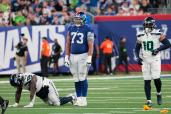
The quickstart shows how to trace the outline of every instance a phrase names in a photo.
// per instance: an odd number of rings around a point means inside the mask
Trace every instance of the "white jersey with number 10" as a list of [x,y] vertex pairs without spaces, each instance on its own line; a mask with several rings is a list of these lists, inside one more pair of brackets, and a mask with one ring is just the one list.
[[151,32],[147,33],[143,30],[144,31],[139,31],[137,34],[137,40],[140,44],[141,43],[142,48],[141,49],[141,54],[142,58],[146,59],[147,58],[160,58],[160,53],[159,53],[155,56],[152,55],[152,50],[157,49],[159,46],[160,48],[160,37],[162,34],[162,32],[160,32],[160,29],[153,29]]

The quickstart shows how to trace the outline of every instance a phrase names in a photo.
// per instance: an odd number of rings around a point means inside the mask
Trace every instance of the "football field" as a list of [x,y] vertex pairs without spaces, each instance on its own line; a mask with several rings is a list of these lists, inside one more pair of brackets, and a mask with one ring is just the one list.
[[[155,90],[153,82],[152,83],[152,93],[153,109],[148,111],[143,111],[143,106],[145,102],[145,97],[143,87],[143,81],[142,79],[137,77],[133,78],[130,76],[126,77],[126,76],[119,77],[109,76],[102,75],[104,76],[89,76],[89,85],[88,102],[88,106],[86,107],[80,107],[74,106],[70,103],[59,107],[57,106],[47,106],[49,105],[43,103],[39,98],[36,98],[36,100],[34,108],[23,108],[23,106],[28,104],[29,102],[29,92],[25,90],[23,91],[20,103],[20,106],[17,108],[8,108],[5,114],[160,114],[160,110],[164,108],[168,108],[168,110],[171,106],[171,78],[169,77],[162,78],[163,84],[163,90],[162,88],[163,96],[163,105],[159,107],[156,103],[156,99]],[[60,96],[64,96],[68,94],[69,93],[74,93],[74,84],[72,78],[66,76],[61,78],[59,77],[52,77],[56,86],[59,90],[59,92]],[[14,104],[15,89],[8,84],[10,83],[7,83],[8,79],[9,78],[3,78],[1,79],[0,80],[0,95],[6,99],[10,99],[10,104]],[[171,113],[170,109],[168,113]]]

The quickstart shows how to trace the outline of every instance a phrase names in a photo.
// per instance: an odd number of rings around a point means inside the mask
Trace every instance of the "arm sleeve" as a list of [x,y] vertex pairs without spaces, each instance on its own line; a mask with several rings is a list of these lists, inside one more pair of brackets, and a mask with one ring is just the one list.
[[171,47],[171,44],[168,39],[165,38],[160,42],[164,45],[162,45],[157,49],[160,51],[164,50],[170,47]]
[[141,58],[139,56],[141,45],[141,44],[137,42],[135,48],[135,54],[137,58]]
[[89,27],[88,26],[87,36],[88,40],[90,40],[94,42],[94,35],[93,30]]

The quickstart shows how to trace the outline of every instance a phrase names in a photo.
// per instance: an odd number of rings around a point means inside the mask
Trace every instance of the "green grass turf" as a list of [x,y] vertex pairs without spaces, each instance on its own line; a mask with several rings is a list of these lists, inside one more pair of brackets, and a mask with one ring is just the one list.
[[[163,105],[159,107],[156,103],[155,89],[152,81],[152,93],[153,109],[149,111],[145,111],[143,110],[143,106],[145,102],[145,97],[143,87],[143,80],[139,78],[135,78],[137,79],[102,79],[104,80],[97,79],[93,80],[89,80],[88,106],[86,107],[80,107],[72,106],[71,104],[67,104],[59,107],[57,106],[47,106],[49,105],[43,103],[39,98],[36,98],[36,100],[34,108],[23,108],[23,106],[28,104],[29,102],[29,95],[28,91],[23,91],[22,97],[20,102],[20,106],[17,108],[8,108],[5,114],[160,114],[160,110],[164,108],[168,108],[171,107],[171,78],[162,78],[163,84],[163,90],[162,88],[163,96]],[[69,93],[73,93],[74,91],[74,85],[72,80],[68,80],[64,81],[56,81],[55,84],[59,91],[60,96],[64,96],[68,94]],[[8,84],[0,84],[0,95],[6,99],[10,99],[10,104],[13,104],[14,102],[15,89]],[[8,80],[7,77],[6,80]]]

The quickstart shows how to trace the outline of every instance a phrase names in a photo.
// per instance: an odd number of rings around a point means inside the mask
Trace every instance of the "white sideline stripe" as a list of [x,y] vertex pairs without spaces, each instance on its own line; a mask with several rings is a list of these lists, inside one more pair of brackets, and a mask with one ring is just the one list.
[[[142,104],[143,106],[144,102],[143,101],[141,102],[142,101],[138,102],[127,102],[127,99],[124,103],[124,101],[120,102],[117,102],[113,100],[114,101],[108,100],[103,100],[105,101],[99,100],[88,100],[88,103],[93,104]],[[44,104],[44,102],[38,101],[34,104],[38,104],[36,105],[40,104]],[[28,101],[23,101],[21,102],[25,104],[29,102],[30,101],[26,102]],[[166,102],[164,103],[171,104],[171,102]],[[111,101],[111,102],[110,103],[110,101]]]
[[48,113],[51,114],[120,114],[118,113],[124,114],[122,113],[126,114],[131,113],[136,113],[134,112],[129,112],[117,111],[112,111],[108,113]]
[[112,114],[110,113],[47,113],[50,114]]
[[[40,108],[28,108],[20,107],[14,108],[10,107],[10,110],[14,109],[14,110],[19,109],[26,110],[24,109],[32,110],[36,110],[38,109],[43,110],[52,109],[56,110],[54,109],[59,110],[69,110],[73,109],[80,110],[85,109],[92,110],[96,109],[101,110],[106,110],[104,109],[113,110],[113,109],[120,110],[141,110],[144,108],[122,108],[124,107],[120,108],[104,108],[100,107],[98,108],[94,108],[80,107],[79,108],[77,107],[68,108],[62,107],[63,108],[57,107],[52,107],[48,108],[44,107]],[[163,108],[161,108],[154,108],[152,109],[159,110]],[[167,108],[169,111],[171,108]]]
[[166,96],[166,98],[171,98],[171,96]]
[[[63,89],[56,89],[59,91],[67,91],[72,90],[70,91],[75,91],[75,88],[67,88]],[[110,90],[110,88],[89,88],[89,90]],[[9,91],[9,89],[5,89],[7,90],[0,90],[1,92],[4,91]],[[24,92],[28,92],[28,90],[21,90]],[[10,88],[10,90],[11,90],[11,89]]]
[[[140,99],[144,99],[146,97],[123,97],[125,96],[119,97],[100,97],[96,96],[98,97],[88,97],[88,99],[101,99],[99,100],[104,99],[109,100],[107,99],[114,100],[124,100],[137,99],[135,100]],[[6,98],[14,98],[14,96],[6,96]],[[164,97],[163,95],[163,98],[170,98],[168,96]],[[27,96],[23,96],[21,97],[25,97]],[[170,97],[171,97],[171,96],[170,95]]]
[[[88,77],[88,80],[100,80],[113,79],[131,79],[142,78],[142,76],[131,75],[129,76],[115,77]],[[74,79],[51,79],[55,82],[61,81],[59,82],[64,81],[70,81]],[[171,75],[169,74],[163,74],[165,75],[161,75],[161,77],[170,77]],[[9,83],[9,81],[0,81],[0,84],[7,83]]]
[[[143,90],[142,92],[124,92],[126,93],[120,92],[111,92],[109,93],[113,95],[120,94],[118,95],[123,94],[125,94],[123,95],[128,94],[144,94]],[[107,94],[108,96],[109,92],[104,92],[100,93],[94,92],[92,92],[87,94],[91,95],[89,94],[94,95],[106,95]],[[30,94],[29,91],[25,90],[27,91],[23,91],[22,94]],[[5,93],[0,93],[3,94],[13,94],[15,93],[3,92]],[[171,92],[167,92],[169,91],[165,92],[163,93],[171,93]],[[157,92],[150,92],[155,94]],[[70,90],[71,90],[71,89],[70,88]]]

